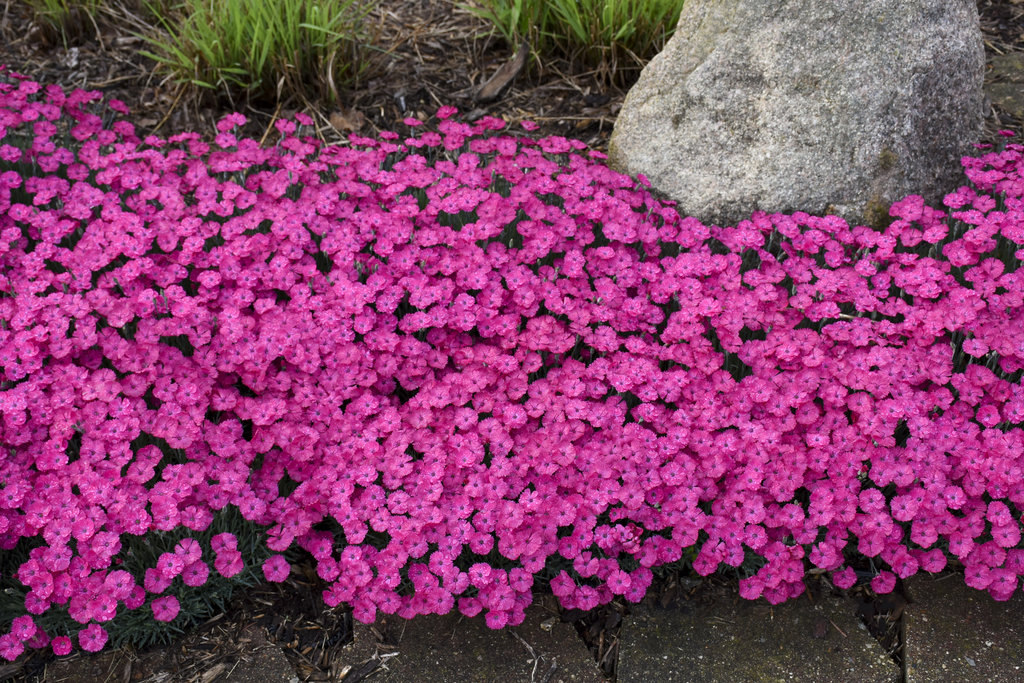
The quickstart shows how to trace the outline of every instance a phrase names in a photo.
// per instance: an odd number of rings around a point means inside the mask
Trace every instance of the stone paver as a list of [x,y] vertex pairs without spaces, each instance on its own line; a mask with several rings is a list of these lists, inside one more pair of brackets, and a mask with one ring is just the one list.
[[[352,649],[342,654],[352,672],[363,674],[371,670],[373,683],[541,683],[605,683],[606,679],[571,625],[561,622],[551,596],[543,596],[527,610],[526,620],[521,625],[496,631],[487,627],[482,616],[470,619],[455,613],[443,616],[432,615],[418,616],[411,620],[392,619],[384,626],[378,621],[372,628],[356,624]],[[384,643],[375,642],[382,634]]]
[[906,664],[906,683],[944,683],[948,681],[997,683],[1024,680],[1024,596],[1018,591],[1008,602],[996,602],[987,593],[966,586],[962,575],[951,575],[937,579],[914,576],[904,584],[910,603],[904,610],[904,653]]
[[620,633],[618,683],[709,683],[818,681],[899,682],[902,672],[859,621],[853,601],[825,595],[813,604],[805,597],[776,606],[739,598],[735,588],[722,587],[702,599],[683,602],[664,610],[648,599],[633,608]]
[[254,625],[246,628],[239,638],[239,645],[248,639],[246,647],[249,654],[237,661],[231,668],[226,670],[225,683],[297,683],[298,679],[293,668],[280,647],[268,641],[265,628]]
[[[777,606],[740,599],[735,586],[717,585],[665,609],[652,598],[632,607],[619,632],[618,683],[708,683],[822,681],[937,683],[960,681],[967,683],[1024,681],[1024,593],[1003,604],[964,584],[962,574],[937,578],[913,577],[904,584],[910,602],[903,611],[905,676],[861,624],[853,600],[826,595],[812,601],[806,597]],[[382,616],[374,625],[355,624],[354,642],[339,653],[331,668],[336,677],[378,683],[606,683],[602,673],[571,625],[561,622],[553,596],[538,596],[522,625],[497,631],[487,628],[482,617],[468,619],[458,614],[420,616],[410,620]],[[140,653],[117,649],[90,656],[79,654],[46,666],[46,683],[131,680],[163,683],[186,678],[214,683],[296,683],[299,679],[280,647],[270,642],[263,627],[249,625],[234,639],[235,653],[212,657],[208,666],[196,667],[196,658],[190,659],[187,671],[179,670],[181,655],[195,647],[203,649],[202,634],[195,634],[173,646]]]

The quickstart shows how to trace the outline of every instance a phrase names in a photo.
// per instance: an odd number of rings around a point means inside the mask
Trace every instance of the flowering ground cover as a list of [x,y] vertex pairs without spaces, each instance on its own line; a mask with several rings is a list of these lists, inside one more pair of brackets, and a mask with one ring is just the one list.
[[427,130],[410,118],[404,131],[327,146],[307,135],[308,116],[277,122],[282,141],[270,148],[234,134],[244,116],[223,118],[212,145],[194,133],[139,139],[119,103],[11,77],[0,86],[0,412],[0,544],[3,549],[0,655],[12,660],[28,647],[99,650],[111,639],[179,625],[235,583],[287,578],[297,547],[314,557],[327,605],[350,604],[359,620],[459,610],[496,628],[520,622],[536,583],[548,584],[565,608],[588,609],[617,597],[639,601],[657,568],[685,560],[701,575],[736,566],[743,596],[779,602],[802,594],[807,572],[825,573],[841,588],[857,580],[847,559],[859,554],[878,563],[871,587],[882,594],[916,571],[938,572],[952,557],[965,566],[967,583],[1006,600],[1024,571],[1020,537],[1024,283],[1018,273],[1024,242],[1020,144],[963,161],[969,183],[945,198],[942,211],[910,196],[892,206],[893,223],[881,233],[831,217],[758,213],[735,227],[706,226],[651,196],[644,181],[613,172],[576,140],[510,135],[496,118],[460,123],[446,106]]

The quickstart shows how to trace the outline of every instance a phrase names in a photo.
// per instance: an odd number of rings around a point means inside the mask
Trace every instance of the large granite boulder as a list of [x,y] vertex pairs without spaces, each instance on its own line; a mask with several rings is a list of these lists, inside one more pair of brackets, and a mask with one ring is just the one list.
[[686,0],[674,36],[647,66],[625,100],[610,142],[610,164],[621,171],[646,175],[656,190],[679,202],[679,211],[709,223],[734,224],[757,210],[841,215],[852,223],[878,225],[884,222],[890,203],[908,194],[920,194],[933,203],[957,187],[963,173],[958,159],[972,151],[982,127],[984,56],[976,0]]

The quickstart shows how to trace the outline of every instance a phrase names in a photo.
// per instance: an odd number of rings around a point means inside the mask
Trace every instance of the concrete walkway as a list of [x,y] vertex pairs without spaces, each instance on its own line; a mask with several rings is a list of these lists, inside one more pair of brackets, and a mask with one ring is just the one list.
[[995,683],[1024,682],[1024,595],[1018,590],[1009,602],[994,602],[988,594],[966,586],[960,576],[951,575],[940,579],[913,577],[907,582],[906,589],[911,602],[906,608],[903,620],[906,663],[906,683],[941,683],[947,681],[983,681]]
[[741,599],[735,587],[723,587],[701,600],[683,601],[664,609],[647,601],[635,607],[622,629],[618,674],[619,683],[663,682],[668,683],[699,681],[709,683],[733,683],[737,681],[845,681],[896,683],[902,678],[899,668],[861,623],[853,600],[825,595],[814,601],[805,597],[776,606]]
[[[618,632],[607,636],[618,639],[618,683],[722,683],[778,681],[913,683],[1024,681],[1024,596],[1002,603],[964,585],[962,575],[935,578],[915,577],[906,583],[910,603],[900,610],[905,665],[901,667],[868,631],[861,618],[864,609],[852,598],[825,594],[815,599],[808,596],[778,606],[742,600],[731,585],[699,590],[687,599],[649,599],[631,607]],[[539,597],[522,625],[498,631],[489,630],[481,617],[469,619],[456,615],[420,617],[407,621],[392,617],[369,626],[356,623],[353,643],[341,650],[328,675],[314,675],[293,669],[281,649],[256,627],[242,629],[244,654],[233,666],[201,671],[176,672],[165,650],[128,657],[119,650],[89,657],[77,656],[47,667],[46,683],[87,683],[91,681],[294,683],[304,680],[395,683],[604,683],[608,681],[571,624],[564,623],[551,596]]]

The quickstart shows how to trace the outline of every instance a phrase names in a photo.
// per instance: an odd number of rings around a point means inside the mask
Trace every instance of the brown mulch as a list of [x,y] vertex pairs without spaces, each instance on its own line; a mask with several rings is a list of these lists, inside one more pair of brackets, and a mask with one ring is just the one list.
[[149,47],[131,32],[144,32],[147,23],[127,6],[117,13],[117,26],[109,26],[99,17],[102,35],[65,45],[37,25],[25,3],[4,0],[0,62],[43,83],[56,83],[67,89],[103,90],[107,96],[127,103],[140,133],[167,136],[184,130],[209,131],[217,119],[238,109],[250,119],[245,133],[260,140],[270,133],[272,120],[303,110],[313,116],[325,141],[339,141],[352,131],[368,136],[383,130],[404,130],[400,122],[407,117],[426,119],[443,105],[455,106],[468,121],[490,114],[514,122],[530,119],[540,125],[539,134],[576,137],[596,149],[604,149],[625,90],[601,84],[598,72],[581,72],[566,60],[545,61],[527,69],[493,101],[482,101],[475,96],[482,85],[515,56],[517,49],[488,34],[487,24],[454,2],[429,0],[382,0],[368,17],[376,48],[368,54],[372,65],[357,89],[341,92],[337,102],[309,102],[293,98],[279,104],[230,102],[181,92],[169,79],[154,70],[155,63],[140,53]]
[[[580,139],[593,149],[604,150],[626,90],[606,83],[597,71],[584,72],[568,60],[551,59],[522,71],[493,101],[483,101],[477,96],[481,88],[518,50],[489,35],[486,24],[450,0],[382,0],[371,16],[377,48],[369,74],[357,90],[342,93],[338,101],[312,104],[294,100],[275,105],[243,104],[238,108],[250,118],[245,133],[261,140],[271,135],[273,121],[301,110],[315,116],[319,134],[328,142],[341,140],[352,131],[368,136],[383,130],[402,130],[400,121],[408,116],[427,120],[441,105],[454,105],[470,120],[489,114],[513,122],[529,120],[540,125],[537,135],[560,135]],[[143,30],[146,24],[126,9],[119,16],[120,29],[104,23],[99,38],[85,30],[81,40],[66,45],[34,23],[25,2],[4,0],[0,9],[0,63],[43,83],[101,91],[128,104],[139,133],[166,136],[185,130],[211,131],[216,120],[236,109],[224,100],[216,102],[187,95],[154,71],[154,63],[139,53],[145,44],[129,32]],[[320,598],[321,585],[315,575],[300,572],[285,584],[256,588],[238,597],[227,615],[215,619],[192,635],[201,644],[174,650],[174,675],[160,681],[217,681],[239,657],[250,641],[239,639],[238,624],[255,624],[266,628],[270,640],[282,648],[303,681],[357,680],[359,671],[337,671],[334,654],[352,638],[351,616],[344,608],[325,609]],[[987,57],[1024,51],[1024,0],[978,0]],[[566,613],[609,678],[614,677],[619,627],[629,606],[618,603],[587,613]],[[14,665],[0,666],[0,680],[39,681],[52,656],[37,652]],[[993,104],[986,119],[983,140],[998,141],[998,129],[1024,130],[1024,121]],[[880,603],[865,609],[865,620],[886,618],[878,634],[894,646],[892,610]],[[678,578],[653,588],[663,601],[694,593],[692,579]],[[128,680],[147,680],[136,671]]]
[[[100,36],[83,29],[83,35],[66,45],[34,22],[26,2],[4,0],[0,24],[0,62],[43,83],[56,83],[67,89],[99,90],[128,104],[140,133],[166,135],[185,130],[211,131],[216,120],[238,109],[250,118],[246,133],[261,140],[272,134],[272,121],[303,110],[315,117],[320,135],[327,141],[341,141],[350,131],[369,136],[383,130],[402,130],[401,120],[407,117],[426,119],[442,105],[454,105],[468,121],[487,115],[515,122],[530,120],[540,125],[537,135],[560,135],[580,139],[593,149],[606,150],[611,130],[628,88],[608,84],[599,71],[584,71],[567,59],[548,58],[525,69],[494,101],[482,101],[476,96],[481,87],[504,65],[513,60],[517,50],[490,34],[486,23],[451,0],[381,0],[369,17],[375,48],[370,54],[371,68],[357,88],[339,93],[339,101],[314,103],[293,99],[274,104],[232,102],[180,91],[167,77],[154,70],[154,63],[139,52],[148,48],[137,35],[149,27],[131,0],[120,0],[110,21],[99,18]],[[1024,50],[1024,0],[977,0],[987,57]],[[1023,130],[1024,121],[993,105],[987,115],[983,139],[996,142],[998,129]],[[627,84],[640,74],[635,69],[624,78]]]

